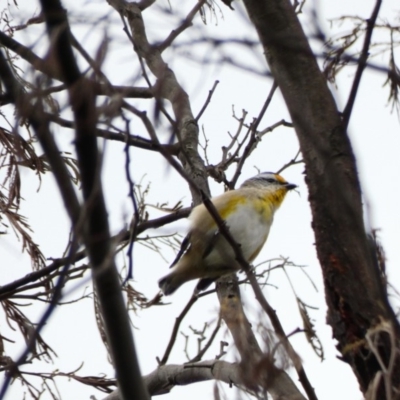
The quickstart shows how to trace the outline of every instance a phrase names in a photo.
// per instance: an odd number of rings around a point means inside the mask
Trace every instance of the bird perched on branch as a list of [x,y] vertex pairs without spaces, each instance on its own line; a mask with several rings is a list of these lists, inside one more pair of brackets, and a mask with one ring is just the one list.
[[[250,263],[256,258],[267,239],[275,212],[279,207],[288,192],[298,186],[287,182],[279,175],[269,172],[263,172],[245,181],[238,189],[227,192],[211,199],[214,206],[221,218],[225,221],[231,235],[240,246],[245,260]],[[159,286],[165,295],[173,294],[184,282],[196,279],[200,279],[196,289],[204,290],[214,281],[220,277],[236,271],[241,268],[235,257],[234,250],[219,230],[217,223],[204,205],[200,204],[193,209],[189,217],[191,224],[188,235],[182,243],[182,247],[172,265],[173,269],[169,274],[159,280]]]

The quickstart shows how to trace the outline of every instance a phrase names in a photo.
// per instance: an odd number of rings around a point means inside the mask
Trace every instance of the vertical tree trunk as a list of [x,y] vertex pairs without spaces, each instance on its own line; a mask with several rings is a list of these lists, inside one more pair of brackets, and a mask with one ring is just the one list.
[[[391,370],[378,377],[383,365],[388,366],[390,359],[394,360],[399,333],[399,325],[388,302],[384,284],[364,228],[360,187],[354,157],[349,139],[342,125],[339,113],[293,8],[288,0],[243,0],[249,15],[256,28],[264,49],[267,61],[284,97],[298,136],[306,167],[306,182],[308,186],[318,257],[322,267],[328,311],[328,322],[332,326],[334,336],[339,342],[338,347],[344,359],[352,366],[363,392],[379,390],[378,399],[388,398],[388,391],[400,387],[400,366],[397,361],[391,364]],[[382,383],[388,376],[390,380],[392,389]]]

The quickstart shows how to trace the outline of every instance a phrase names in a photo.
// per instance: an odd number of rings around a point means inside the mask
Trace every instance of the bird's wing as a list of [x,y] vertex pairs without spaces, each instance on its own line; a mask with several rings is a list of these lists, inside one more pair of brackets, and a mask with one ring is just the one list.
[[204,259],[211,253],[215,246],[215,245],[219,238],[221,234],[219,230],[216,230],[208,239],[205,244],[204,250],[202,254],[202,259]]
[[170,266],[170,268],[174,267],[185,253],[189,251],[191,246],[190,241],[191,233],[189,232],[183,240],[179,251],[176,257]]

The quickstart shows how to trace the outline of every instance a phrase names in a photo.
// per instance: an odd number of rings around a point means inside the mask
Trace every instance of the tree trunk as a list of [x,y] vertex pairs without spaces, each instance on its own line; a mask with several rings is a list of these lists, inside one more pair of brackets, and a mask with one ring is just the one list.
[[282,93],[294,124],[305,163],[308,188],[318,257],[322,267],[328,311],[328,321],[331,326],[344,360],[350,364],[357,377],[363,393],[376,393],[379,399],[390,398],[389,392],[400,388],[400,365],[395,356],[399,333],[399,325],[388,302],[384,283],[377,264],[375,254],[366,234],[363,219],[360,185],[358,179],[355,159],[347,133],[342,127],[340,115],[299,22],[293,7],[288,0],[243,0],[249,15],[256,28],[265,52],[267,61]]

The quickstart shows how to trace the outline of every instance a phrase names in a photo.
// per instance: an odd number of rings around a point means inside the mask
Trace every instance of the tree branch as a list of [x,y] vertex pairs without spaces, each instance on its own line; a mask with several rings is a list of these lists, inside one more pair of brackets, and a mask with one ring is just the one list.
[[[155,371],[143,377],[143,380],[151,396],[168,393],[175,386],[187,385],[192,383],[213,380],[218,380],[231,385],[233,384],[237,386],[243,385],[243,381],[241,377],[241,370],[238,364],[215,360],[209,360],[200,362],[181,365],[176,365],[172,364],[159,366]],[[118,390],[116,390],[102,400],[122,400]]]
[[[11,296],[12,296],[16,289],[20,288],[22,286],[40,279],[46,276],[52,272],[58,269],[67,263],[69,259],[67,258],[61,258],[55,260],[49,265],[46,267],[28,274],[24,277],[7,284],[0,286],[0,300],[6,299]],[[149,229],[156,229],[170,223],[186,217],[190,214],[191,208],[183,208],[168,215],[151,220],[145,221],[138,225],[137,232],[139,234]],[[126,231],[115,236],[111,239],[114,243],[117,238],[121,242],[129,240],[130,231]],[[82,250],[75,253],[71,261],[73,263],[80,261],[86,257],[86,250]]]
[[[188,96],[179,83],[174,73],[165,62],[161,55],[161,51],[155,46],[150,45],[147,38],[143,19],[140,7],[134,3],[128,3],[123,0],[107,0],[110,5],[127,18],[131,29],[133,42],[138,55],[144,59],[150,70],[157,79],[154,89],[155,97],[169,100],[172,106],[177,124],[177,135],[181,145],[179,158],[183,166],[187,171],[190,178],[194,181],[195,185],[190,187],[194,204],[199,204],[201,201],[201,196],[196,187],[200,189],[209,195],[209,189],[207,181],[207,172],[203,161],[200,157],[197,150],[198,142],[198,126],[192,112]],[[203,0],[199,3],[204,4]]]
[[176,319],[175,322],[170,338],[169,342],[165,351],[164,355],[160,361],[159,360],[159,365],[165,365],[168,360],[169,356],[171,352],[177,336],[180,325],[182,321],[195,302],[199,299],[198,298],[194,293],[190,299],[189,301],[180,314]]
[[[63,81],[60,71],[56,68],[52,68],[50,63],[36,55],[30,48],[23,45],[0,30],[0,44],[7,48],[32,65],[33,68],[54,79],[61,81]],[[154,98],[153,90],[150,88],[143,87],[121,86],[112,86],[113,93],[120,93],[123,98]],[[94,90],[97,95],[110,95],[110,91],[109,86],[99,82],[93,81],[93,86]],[[66,88],[66,86],[60,86],[57,90],[62,90]]]
[[364,70],[367,65],[367,61],[369,56],[369,49],[371,41],[372,35],[379,12],[383,0],[376,0],[375,6],[371,16],[367,21],[367,29],[366,29],[363,47],[358,62],[357,70],[354,78],[353,83],[346,106],[345,107],[342,116],[342,120],[343,128],[345,131],[347,130],[352,111],[355,101],[362,75]]
[[274,399],[306,400],[286,372],[277,368],[275,364],[274,351],[264,354],[257,341],[251,326],[243,310],[237,276],[233,274],[228,277],[221,278],[217,282],[217,292],[221,307],[221,315],[232,335],[237,349],[241,357],[241,375],[246,387],[251,389],[258,393],[260,388],[264,391],[268,391]]
[[95,132],[96,128],[96,121],[95,98],[92,86],[81,75],[72,51],[70,40],[69,27],[65,11],[58,0],[40,0],[50,40],[56,61],[69,91],[70,102],[74,115],[76,127],[76,148],[81,176],[83,194],[85,201],[85,231],[84,240],[91,264],[95,286],[100,304],[109,346],[122,396],[125,399],[135,398],[144,400],[148,397],[141,378],[128,315],[123,298],[117,270],[114,261],[109,231],[107,213],[101,185],[100,173],[101,167]]

